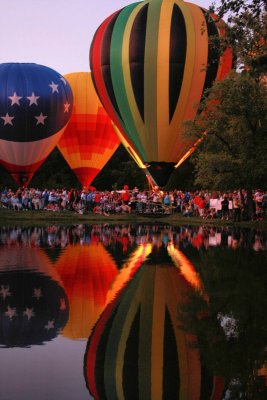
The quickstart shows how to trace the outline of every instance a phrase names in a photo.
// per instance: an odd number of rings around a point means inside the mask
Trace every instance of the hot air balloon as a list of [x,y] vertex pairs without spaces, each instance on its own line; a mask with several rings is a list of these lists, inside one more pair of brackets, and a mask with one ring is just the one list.
[[68,245],[56,264],[56,268],[61,278],[69,300],[70,308],[70,313],[68,322],[62,332],[63,336],[73,339],[83,339],[88,338],[94,325],[105,306],[107,294],[118,272],[114,261],[101,243],[93,243],[89,245]]
[[0,347],[29,347],[32,345],[40,345],[51,340],[57,336],[65,325],[68,319],[69,313],[69,305],[67,296],[57,273],[44,253],[37,247],[33,248],[23,245],[17,243],[9,248],[1,248],[0,254]]
[[0,69],[0,162],[12,176],[19,185],[27,185],[35,172],[56,145],[70,117],[72,109],[72,91],[66,80],[56,71],[48,67],[32,63],[2,63]]
[[113,299],[106,307],[99,319],[89,339],[84,359],[85,365],[84,369],[87,386],[94,399],[132,399],[143,398],[148,400],[159,399],[183,399],[194,400],[202,398],[220,400],[224,387],[224,383],[222,378],[208,374],[202,366],[199,350],[195,345],[197,340],[195,336],[180,329],[177,320],[177,307],[185,302],[185,294],[192,290],[191,286],[171,260],[167,249],[164,245],[160,247],[153,246],[149,255],[131,278],[120,291],[116,288]]
[[179,0],[149,0],[131,4],[109,16],[97,29],[90,48],[90,65],[94,84],[102,103],[119,130],[122,142],[136,161],[145,164],[159,186],[164,186],[175,166],[180,164],[194,149],[193,140],[182,138],[183,124],[186,120],[194,120],[204,91],[211,86],[214,81],[221,79],[229,72],[232,66],[232,52],[228,48],[221,56],[209,42],[210,37],[223,35],[223,21],[217,22],[215,15],[209,15],[199,6]]
[[91,73],[87,72],[73,72],[64,76],[72,88],[74,101],[72,115],[69,124],[59,142],[58,147],[70,167],[76,175],[82,186],[89,186],[96,176],[115,152],[119,145],[120,141],[114,129],[113,123],[103,107],[92,83]]

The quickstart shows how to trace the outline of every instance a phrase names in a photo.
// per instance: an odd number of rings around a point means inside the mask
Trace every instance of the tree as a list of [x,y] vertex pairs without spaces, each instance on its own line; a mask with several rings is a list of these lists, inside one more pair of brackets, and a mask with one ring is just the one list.
[[263,82],[259,82],[251,77],[248,72],[240,73],[232,72],[226,79],[214,85],[210,90],[207,97],[201,107],[201,112],[193,123],[187,123],[185,127],[186,134],[197,138],[204,137],[194,156],[196,175],[196,184],[206,188],[220,189],[224,190],[231,189],[245,189],[249,192],[258,187],[265,187],[267,176],[266,162],[267,146],[266,134],[267,130],[267,94],[266,87]]
[[92,183],[92,185],[98,188],[109,190],[116,189],[122,189],[126,183],[131,189],[136,185],[139,189],[143,189],[148,187],[148,182],[143,171],[139,168],[135,162],[130,156],[126,150],[123,145],[120,145],[112,157],[107,163],[96,177]]
[[217,7],[213,4],[210,8],[210,12],[215,12],[219,18],[223,18],[226,23],[223,27],[225,34],[223,38],[213,37],[217,47],[220,39],[221,51],[224,51],[226,47],[231,47],[236,57],[236,64],[239,69],[248,69],[254,77],[258,77],[267,73],[267,5],[266,0],[222,0]]
[[57,146],[50,154],[36,172],[33,177],[33,178],[29,184],[30,187],[49,188],[47,189],[56,188],[77,188],[77,189],[81,186],[78,181],[75,175],[59,151]]
[[186,128],[186,133],[200,138],[206,132],[195,156],[196,174],[196,182],[205,187],[209,187],[226,189],[241,188],[251,189],[264,184],[267,178],[266,159],[267,143],[266,139],[267,125],[267,92],[263,83],[259,84],[246,73],[240,74],[233,72],[225,79],[212,87],[207,98],[202,105],[202,112],[193,123],[187,123]]
[[[259,16],[262,12],[267,11],[267,4],[265,0],[249,0],[251,1],[243,0],[221,0],[221,2],[218,6],[216,10],[219,15],[223,16],[227,13],[233,13],[236,15],[242,15],[243,13],[248,11],[252,13],[255,17]],[[213,4],[212,8],[215,8],[215,5]]]
[[[97,176],[91,184],[91,185],[101,189],[111,190],[115,188],[120,189],[127,183],[131,189],[132,188],[137,185],[139,189],[148,188],[148,183],[144,173],[137,165],[122,145],[120,145],[118,149]],[[65,187],[68,189],[72,188],[81,189],[81,185],[76,176],[67,163],[57,148],[55,148],[36,172],[29,185],[30,187],[49,188],[61,188]],[[0,164],[0,187],[6,186],[12,190],[16,190],[18,186],[5,169]]]

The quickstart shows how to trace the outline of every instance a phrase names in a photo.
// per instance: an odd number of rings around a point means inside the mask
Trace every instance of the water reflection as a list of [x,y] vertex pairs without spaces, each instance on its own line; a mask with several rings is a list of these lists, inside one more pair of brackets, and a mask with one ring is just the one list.
[[[39,399],[88,399],[92,393],[95,399],[164,399],[215,400],[244,398],[254,400],[267,398],[266,387],[267,354],[266,350],[267,306],[266,232],[258,229],[244,230],[232,227],[152,225],[148,224],[116,225],[115,224],[35,227],[4,227],[0,229],[0,347],[1,358],[0,371],[0,399],[23,399],[34,398],[37,392]],[[26,357],[30,366],[28,371],[23,367]],[[35,368],[40,362],[44,363],[42,371]],[[12,374],[15,382],[11,385],[8,377]],[[21,347],[26,352],[19,354]],[[53,378],[49,375],[53,369]]]
[[193,289],[191,285],[193,270],[188,260],[183,275],[175,265],[172,258],[176,256],[175,252],[169,250],[168,245],[163,244],[146,247],[140,244],[141,249],[140,256],[144,262],[139,264],[137,259],[125,268],[136,269],[130,273],[131,279],[125,282],[121,281],[121,288],[115,287],[114,299],[107,306],[101,316],[89,340],[85,357],[85,375],[88,387],[95,399],[136,399],[140,398],[151,399],[209,399],[214,391],[219,396],[223,390],[223,378],[210,376],[202,367],[198,349],[195,345],[197,340],[196,336],[181,330],[177,323],[177,307],[184,302],[185,295]]
[[154,244],[172,242],[181,249],[192,247],[197,250],[204,249],[209,249],[215,247],[231,248],[235,249],[248,247],[257,252],[263,251],[267,249],[267,240],[266,231],[257,228],[251,229],[243,229],[239,227],[229,226],[224,227],[202,226],[182,226],[174,227],[170,225],[113,225],[105,224],[92,226],[86,225],[65,226],[53,225],[46,227],[2,227],[0,234],[0,246],[15,246],[20,245],[32,247],[39,247],[43,249],[49,257],[51,262],[55,264],[65,248],[69,245],[89,245],[94,242],[95,243],[101,242],[116,261],[117,267],[120,269],[127,258],[139,244],[148,242]]
[[52,269],[47,258],[40,249],[36,248],[31,249],[22,247],[6,248],[1,247],[0,252],[0,346],[9,347],[28,347],[35,344],[41,344],[54,338],[64,326],[68,319],[68,300],[66,294],[59,281],[55,273]]
[[192,255],[195,268],[203,285],[204,293],[198,292],[191,293],[187,298],[187,302],[180,307],[178,312],[179,322],[185,331],[189,331],[198,337],[198,345],[208,369],[216,372],[224,377],[227,383],[226,398],[231,399],[243,398],[250,399],[267,399],[266,380],[266,368],[267,354],[266,347],[267,317],[266,313],[267,303],[266,287],[267,287],[266,253],[253,250],[253,248],[237,249],[230,249],[225,253],[220,246],[209,251],[198,254]]
[[114,261],[110,255],[104,247],[102,243],[92,242],[89,246],[69,245],[57,261],[56,268],[61,278],[69,300],[70,308],[69,320],[62,332],[62,335],[73,339],[84,339],[88,337],[95,322],[104,308],[108,291],[114,279],[118,272]]

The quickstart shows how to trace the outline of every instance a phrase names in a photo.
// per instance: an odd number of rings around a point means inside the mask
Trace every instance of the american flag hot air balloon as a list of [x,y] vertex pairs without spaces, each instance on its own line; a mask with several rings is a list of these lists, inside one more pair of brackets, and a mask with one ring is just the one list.
[[54,70],[45,66],[32,63],[2,63],[0,67],[0,162],[12,176],[19,185],[27,185],[35,172],[56,145],[62,134],[69,120],[72,110],[72,91],[64,77]]

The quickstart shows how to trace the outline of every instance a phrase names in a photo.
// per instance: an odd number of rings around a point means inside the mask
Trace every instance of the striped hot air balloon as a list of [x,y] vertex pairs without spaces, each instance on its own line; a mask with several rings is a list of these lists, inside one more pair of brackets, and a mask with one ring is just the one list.
[[82,186],[89,186],[94,179],[114,153],[120,144],[120,141],[116,133],[112,122],[102,105],[99,99],[91,80],[91,73],[87,72],[73,72],[64,76],[72,88],[74,99],[73,112],[68,126],[58,144],[58,148],[73,171],[76,175]]
[[149,0],[131,4],[109,16],[99,27],[94,36],[90,50],[90,65],[94,82],[99,96],[106,110],[120,131],[121,139],[126,148],[137,162],[147,166],[158,185],[164,186],[175,166],[182,162],[194,149],[192,140],[182,138],[183,121],[194,119],[204,91],[215,81],[223,78],[232,69],[232,53],[229,48],[220,57],[218,51],[210,43],[210,37],[223,35],[223,21],[216,22],[216,15],[208,16],[205,10],[199,6],[179,0]]
[[70,117],[72,109],[72,93],[69,85],[62,75],[50,68],[45,66],[31,63],[5,63],[0,65],[0,162],[12,176],[19,185],[27,185],[35,172],[56,145]]
[[141,266],[137,266],[137,260],[132,264],[138,267],[134,274],[129,274],[130,280],[126,283],[123,278],[121,291],[115,283],[113,300],[108,304],[99,319],[89,339],[84,360],[85,364],[84,372],[88,388],[95,400],[99,399],[144,399],[148,400],[163,399],[182,399],[195,400],[201,398],[205,399],[220,400],[224,387],[223,378],[209,375],[202,366],[199,352],[196,346],[196,337],[180,329],[178,325],[177,314],[178,306],[185,302],[185,294],[192,290],[191,286],[172,261],[165,246],[158,247],[154,246],[151,250],[151,254],[147,256],[145,251],[142,258],[144,262]]

